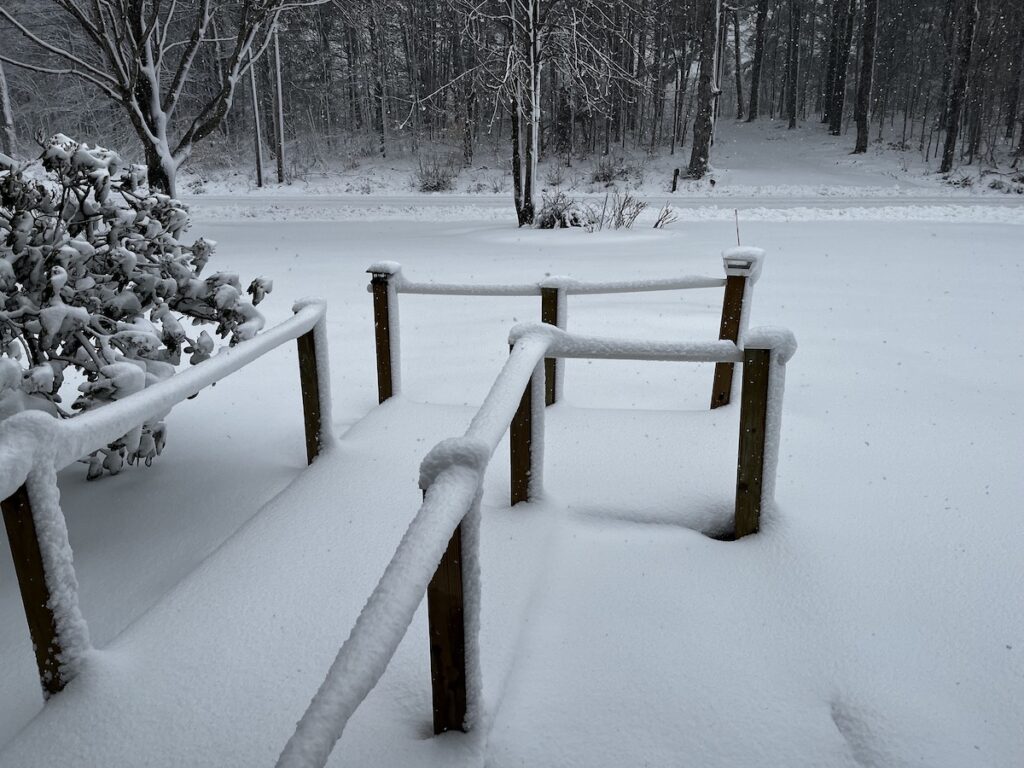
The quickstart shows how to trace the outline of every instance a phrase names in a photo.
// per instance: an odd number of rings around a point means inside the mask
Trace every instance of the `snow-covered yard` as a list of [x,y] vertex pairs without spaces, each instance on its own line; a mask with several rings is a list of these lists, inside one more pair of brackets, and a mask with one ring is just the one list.
[[[1024,756],[1024,619],[1019,516],[1024,420],[1020,405],[1024,211],[1020,208],[868,208],[855,216],[804,206],[801,211],[741,211],[742,241],[767,249],[767,264],[755,294],[752,324],[789,326],[801,345],[789,366],[777,491],[778,513],[758,536],[730,544],[709,539],[682,524],[695,505],[726,503],[735,459],[735,421],[709,430],[707,409],[712,369],[690,364],[569,361],[565,402],[549,413],[546,498],[526,507],[507,508],[507,458],[496,455],[485,488],[482,543],[484,723],[475,733],[431,738],[426,621],[421,609],[387,674],[353,719],[330,765],[1017,766]],[[419,504],[416,465],[438,438],[461,434],[507,356],[507,332],[516,321],[540,319],[537,299],[401,297],[404,396],[377,409],[367,265],[385,259],[401,261],[410,277],[450,282],[529,282],[554,273],[595,280],[721,273],[719,253],[736,238],[730,210],[701,209],[665,230],[528,232],[472,206],[395,209],[296,210],[197,201],[195,233],[219,240],[218,268],[272,276],[276,287],[264,310],[272,322],[288,317],[292,297],[327,295],[337,451],[305,472],[295,353],[289,345],[179,407],[169,418],[169,445],[155,465],[86,485],[83,465],[62,473],[61,494],[96,652],[81,677],[43,709],[6,543],[0,554],[0,766],[272,765]],[[578,332],[670,340],[715,338],[722,292],[706,291],[572,298],[568,326]]]

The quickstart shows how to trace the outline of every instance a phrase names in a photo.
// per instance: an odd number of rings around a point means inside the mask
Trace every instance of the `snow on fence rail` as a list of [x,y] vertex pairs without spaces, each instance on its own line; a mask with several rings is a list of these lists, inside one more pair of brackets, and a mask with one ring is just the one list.
[[[379,262],[370,266],[371,282],[369,289],[373,294],[379,403],[400,392],[401,386],[401,370],[398,294],[478,296],[541,296],[541,322],[566,329],[568,295],[589,295],[724,287],[719,339],[737,342],[746,327],[753,286],[759,277],[765,253],[759,248],[739,247],[723,252],[724,278],[702,276],[595,283],[584,282],[565,277],[549,277],[537,283],[513,284],[459,284],[414,282],[407,279],[397,262]],[[719,363],[715,369],[711,407],[715,408],[728,403],[732,387],[733,363]],[[564,368],[552,357],[545,360],[545,403],[550,405],[556,402],[563,388]]]
[[479,628],[480,582],[478,548],[481,488],[488,463],[504,433],[510,431],[511,504],[539,497],[542,491],[545,358],[597,358],[708,362],[743,366],[734,529],[735,539],[758,531],[761,513],[772,505],[786,364],[797,348],[792,333],[783,329],[757,329],[743,335],[743,346],[728,340],[692,343],[655,343],[573,335],[547,324],[520,324],[510,333],[511,354],[464,435],[439,442],[421,463],[420,482],[424,500],[318,690],[280,756],[277,768],[323,768],[352,714],[381,678],[427,592],[434,733],[472,728],[481,707]]
[[222,350],[213,357],[123,399],[63,421],[38,411],[21,412],[0,422],[0,501],[45,697],[60,691],[76,674],[90,645],[87,625],[79,609],[75,571],[64,516],[59,503],[56,472],[136,428],[286,342],[297,340],[308,463],[331,441],[330,392],[324,301],[307,300],[296,303],[293,317],[251,339]]

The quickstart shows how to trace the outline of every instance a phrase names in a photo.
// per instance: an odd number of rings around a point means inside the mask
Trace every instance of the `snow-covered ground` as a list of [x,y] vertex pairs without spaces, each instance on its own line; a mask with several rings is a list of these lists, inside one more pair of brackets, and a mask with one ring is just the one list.
[[[565,157],[549,157],[539,166],[540,188],[547,192],[561,191],[576,198],[603,196],[607,191],[626,191],[656,201],[711,197],[728,202],[736,198],[880,198],[914,199],[924,196],[963,200],[981,197],[991,200],[1018,196],[990,188],[993,181],[1000,178],[1006,189],[1024,189],[1020,183],[1008,183],[1011,175],[992,175],[989,166],[963,166],[945,179],[937,173],[938,162],[925,163],[922,153],[873,142],[866,154],[852,156],[853,136],[831,137],[817,122],[804,123],[791,132],[784,121],[763,119],[751,124],[723,120],[718,125],[710,175],[699,183],[681,178],[676,194],[670,193],[673,170],[681,167],[684,178],[689,156],[689,145],[670,154],[663,151],[652,156],[641,148],[612,146],[609,155],[574,159],[571,167],[565,167]],[[262,198],[351,196],[357,199],[402,198],[418,194],[419,158],[394,151],[386,160],[365,148],[342,162],[330,162],[314,168],[288,170],[286,184],[280,186],[269,171],[265,188],[256,188],[253,168],[190,168],[179,181],[182,193],[219,197],[243,194]],[[454,175],[450,192],[429,193],[428,198],[471,197],[479,201],[491,198],[506,201],[512,188],[507,145],[481,145],[470,168],[463,168],[461,153],[451,148],[421,149],[426,167],[451,165]],[[612,181],[594,181],[598,165],[612,172]]]
[[[367,265],[379,260],[400,260],[410,278],[454,282],[528,282],[553,273],[595,280],[721,273],[719,252],[736,241],[731,208],[740,207],[742,241],[766,248],[769,257],[754,299],[753,323],[790,326],[801,346],[789,366],[775,517],[756,538],[716,542],[687,527],[694,514],[728,505],[735,446],[735,411],[709,415],[710,365],[569,361],[565,402],[549,412],[545,500],[508,510],[507,457],[495,455],[485,489],[482,539],[484,726],[472,734],[431,738],[426,621],[421,609],[387,674],[348,726],[330,765],[512,765],[1019,766],[1024,758],[1024,619],[1019,508],[1024,424],[1020,406],[1024,208],[1003,201],[877,200],[882,182],[857,185],[847,158],[828,205],[805,204],[806,190],[833,177],[823,160],[790,179],[788,204],[699,206],[668,229],[606,232],[516,230],[507,209],[460,200],[439,205],[298,198],[293,202],[195,200],[195,232],[218,240],[217,268],[274,277],[276,290],[265,306],[270,321],[285,319],[296,296],[327,295],[338,450],[306,472],[294,350],[284,347],[172,413],[168,448],[154,466],[86,485],[84,465],[64,471],[60,483],[87,617],[98,650],[70,688],[42,708],[6,543],[0,556],[0,762],[2,766],[272,765],[418,506],[417,463],[439,438],[461,434],[507,355],[508,328],[539,316],[538,300],[401,296],[405,396],[377,409]],[[715,337],[721,291],[572,298],[568,325],[574,331],[665,340]],[[768,164],[736,183],[750,190],[773,173]],[[921,196],[946,194],[929,184]]]

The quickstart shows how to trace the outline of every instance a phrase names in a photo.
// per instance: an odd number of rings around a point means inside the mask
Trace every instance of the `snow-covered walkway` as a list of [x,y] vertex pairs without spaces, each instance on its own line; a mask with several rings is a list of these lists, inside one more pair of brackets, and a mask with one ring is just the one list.
[[[416,404],[400,398],[378,407],[165,597],[104,649],[93,653],[84,672],[10,743],[0,757],[5,765],[94,765],[98,766],[271,765],[288,736],[286,711],[298,718],[419,504],[416,472],[425,446],[465,429],[473,408]],[[506,679],[512,681],[513,702],[535,681],[536,665],[577,672],[565,690],[585,691],[594,670],[572,663],[580,656],[556,641],[542,654],[528,650],[551,629],[545,613],[584,609],[607,597],[607,570],[635,564],[663,574],[664,543],[679,548],[670,561],[708,540],[684,526],[712,527],[730,518],[737,413],[732,407],[708,413],[614,412],[557,407],[548,412],[549,491],[544,502],[508,509],[507,448],[496,455],[488,478],[482,541],[484,609],[482,643],[488,717],[498,710],[501,734],[526,726],[515,742],[525,747],[533,716],[566,724],[564,697],[548,684],[512,716],[500,700]],[[336,764],[368,765],[386,753],[388,765],[482,764],[487,731],[430,739],[429,674],[425,620],[421,610],[383,681],[360,709],[336,750]],[[612,609],[599,624],[572,622],[581,648],[610,635],[600,624],[635,631],[635,612]],[[603,530],[610,518],[622,521],[609,535],[625,548],[596,563],[587,553],[595,520]],[[623,647],[621,665],[656,678],[678,652],[659,653],[654,646],[638,660]],[[593,678],[614,712],[619,685]],[[609,649],[598,643],[581,655],[604,668]],[[662,584],[647,596],[657,604],[665,590]],[[560,591],[548,596],[550,577],[556,576]],[[381,744],[381,728],[391,736]]]

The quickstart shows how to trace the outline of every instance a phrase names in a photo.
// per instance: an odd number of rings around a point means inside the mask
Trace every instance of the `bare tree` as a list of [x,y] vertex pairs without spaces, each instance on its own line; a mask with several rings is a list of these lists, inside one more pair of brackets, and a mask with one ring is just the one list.
[[700,73],[697,96],[698,107],[694,120],[692,150],[687,174],[692,178],[699,179],[706,174],[709,166],[711,145],[714,131],[715,102],[718,96],[718,84],[716,80],[719,34],[720,0],[701,0],[698,18],[698,28],[700,32]]
[[869,121],[875,61],[875,52],[879,4],[878,0],[865,0],[862,33],[862,45],[861,68],[855,105],[855,120],[857,128],[857,135],[854,153],[865,153],[868,147],[869,135],[868,125]]
[[800,0],[790,0],[790,26],[787,47],[786,91],[786,107],[789,130],[797,127],[797,92],[799,80],[800,58],[800,30],[802,6]]
[[761,75],[763,66],[765,43],[765,37],[769,4],[768,0],[759,0],[755,24],[755,49],[751,68],[750,101],[747,116],[747,122],[753,121],[758,117]]
[[[0,55],[0,61],[37,72],[73,76],[92,85],[122,108],[144,148],[150,186],[174,195],[177,169],[189,158],[195,145],[218,128],[230,108],[239,81],[267,46],[280,14],[288,8],[319,3],[324,0],[240,0],[233,2],[198,0],[164,3],[155,0],[50,0],[80,29],[91,45],[79,52],[33,31],[1,5],[0,19],[18,31],[50,60],[42,64]],[[182,114],[183,97],[200,50],[211,41],[214,18],[220,31],[231,29],[229,53],[210,97],[189,100],[189,114]]]
[[0,151],[9,156],[15,154],[16,138],[14,124],[13,111],[7,82],[2,63],[0,61]]
[[847,76],[855,16],[854,0],[839,0],[838,45],[836,52],[836,58],[834,80],[832,84],[831,99],[829,110],[829,133],[837,136],[841,134],[846,94]]
[[947,110],[947,132],[940,169],[940,173],[947,173],[952,169],[966,93],[973,48],[975,28],[978,18],[978,0],[967,0],[963,13],[963,18],[958,25],[960,29],[960,44],[955,75],[950,92]]

